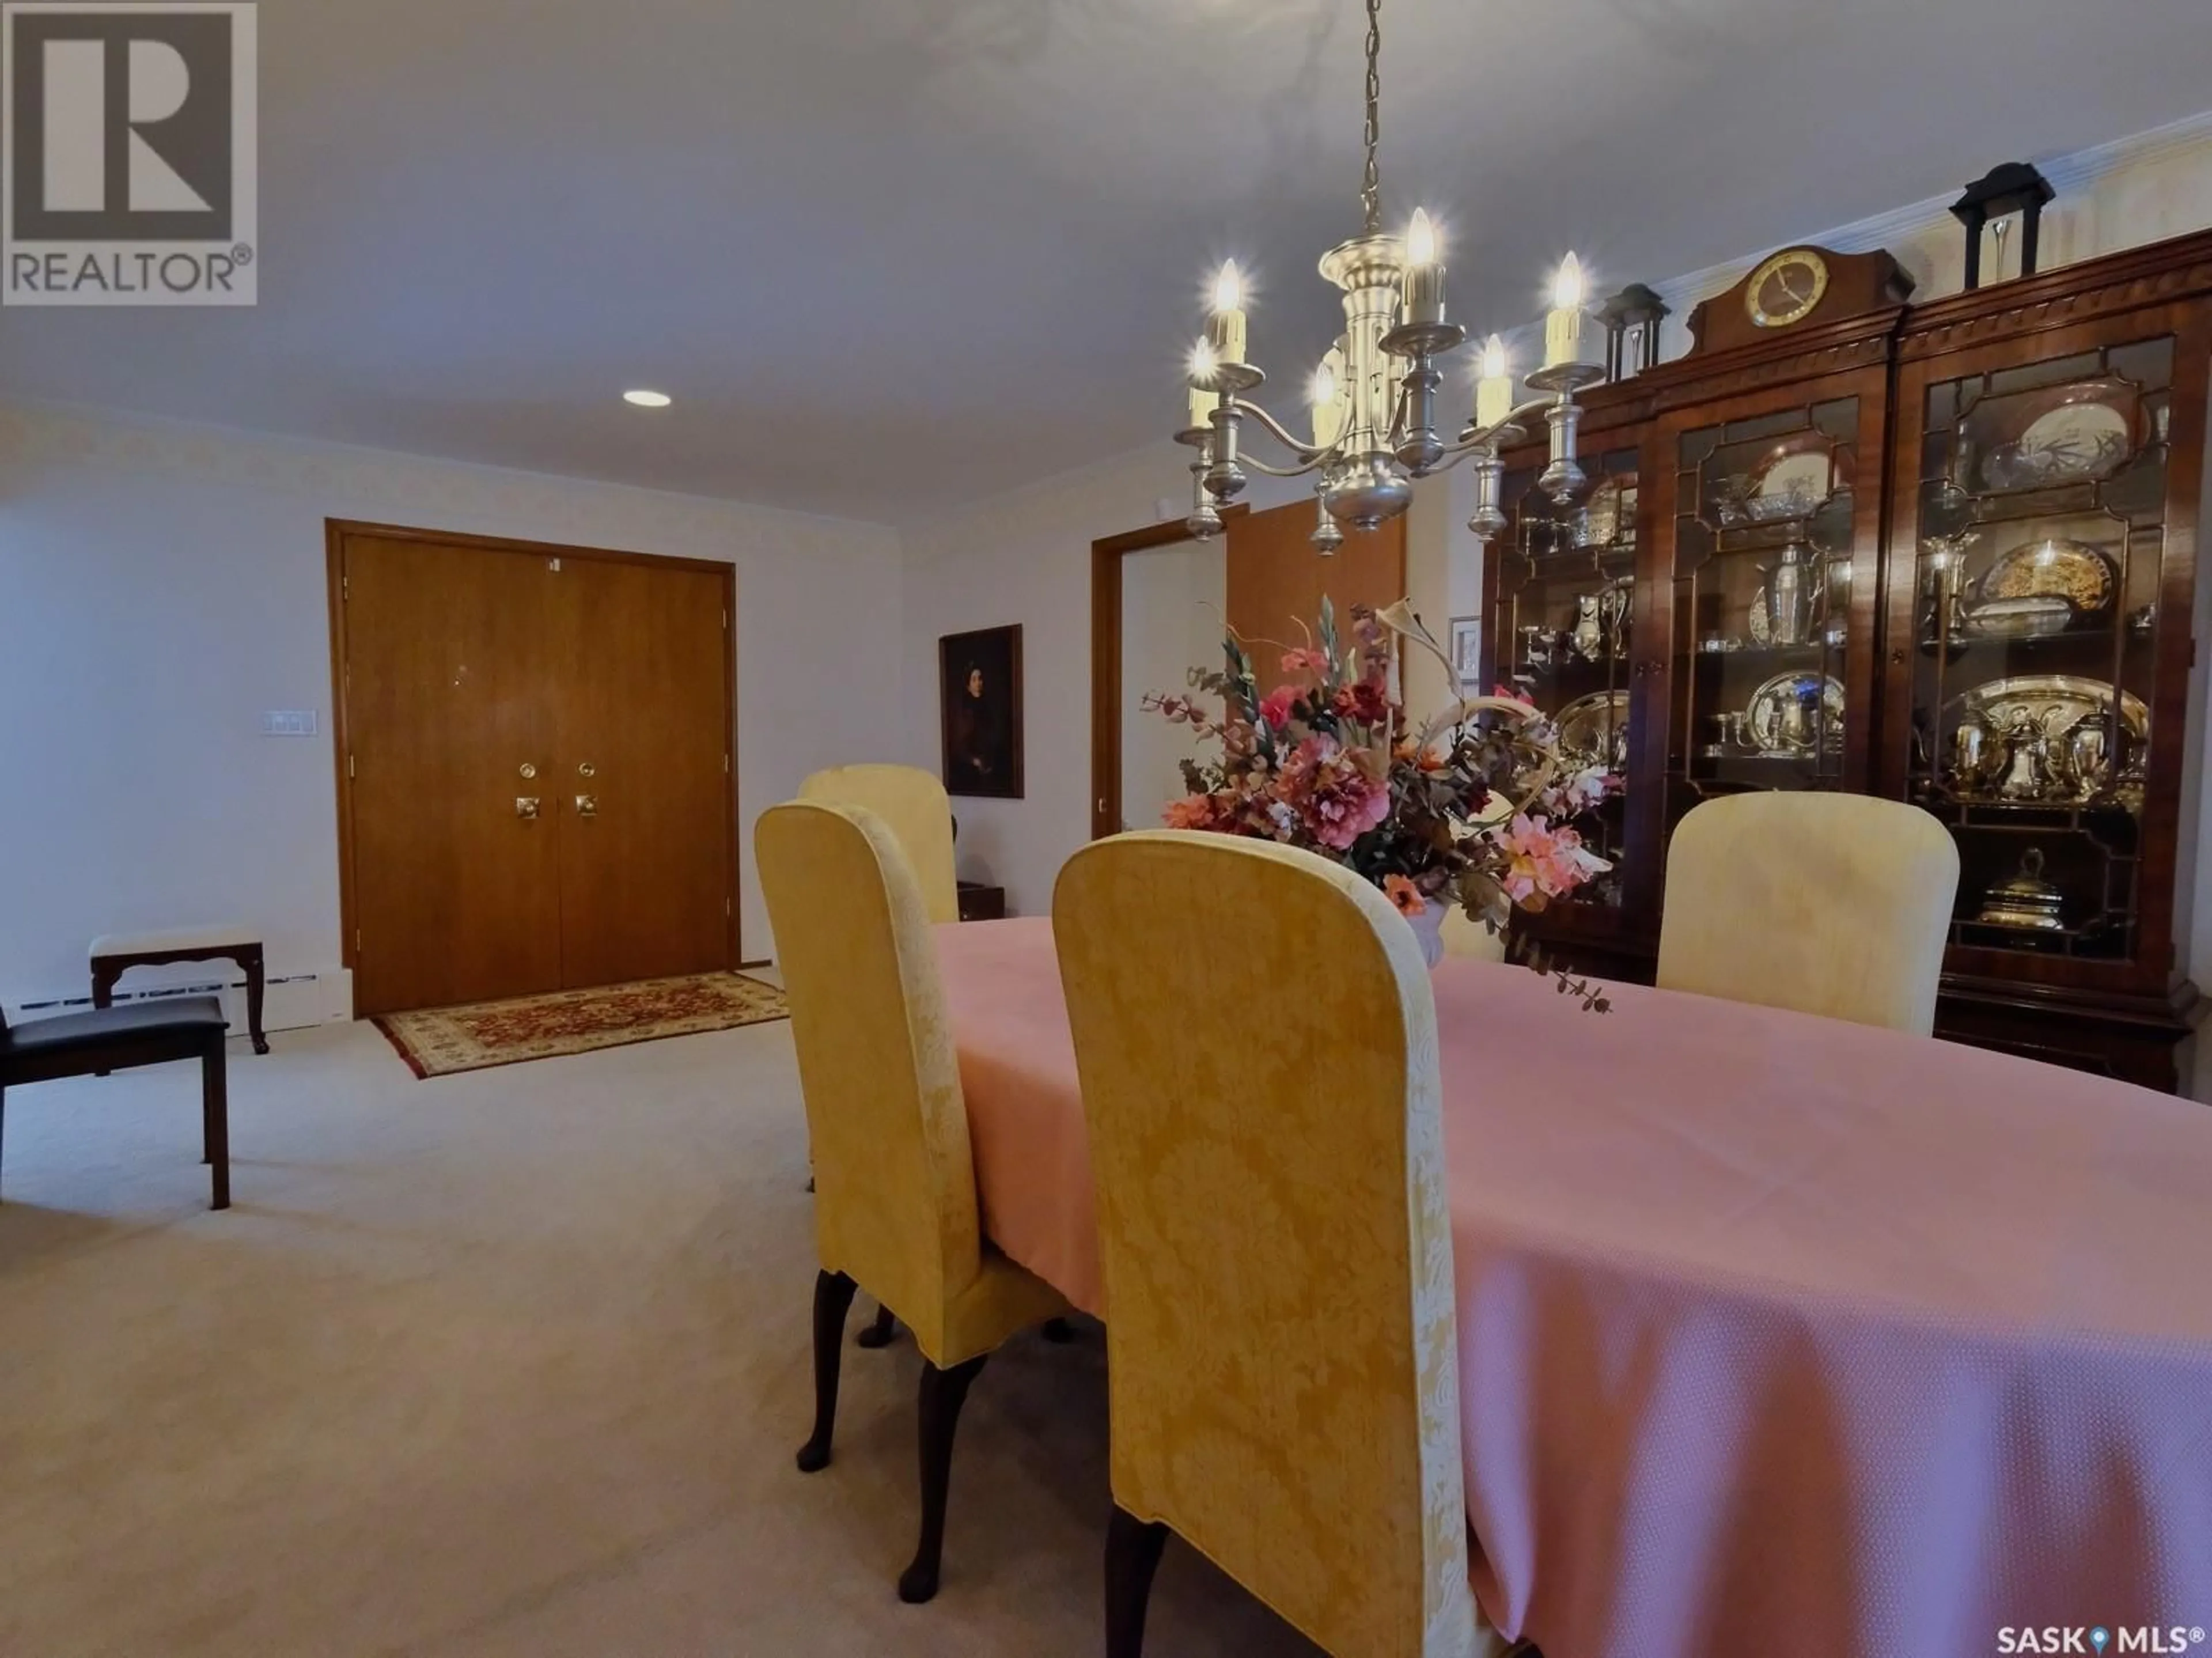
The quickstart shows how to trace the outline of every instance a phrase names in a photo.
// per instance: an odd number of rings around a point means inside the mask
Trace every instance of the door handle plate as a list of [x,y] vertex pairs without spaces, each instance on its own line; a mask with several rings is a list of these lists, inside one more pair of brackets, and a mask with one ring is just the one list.
[[540,815],[541,802],[538,797],[516,797],[515,808],[517,817],[526,820],[537,820]]
[[598,809],[595,794],[578,794],[574,800],[576,813],[582,817],[590,818],[597,817]]

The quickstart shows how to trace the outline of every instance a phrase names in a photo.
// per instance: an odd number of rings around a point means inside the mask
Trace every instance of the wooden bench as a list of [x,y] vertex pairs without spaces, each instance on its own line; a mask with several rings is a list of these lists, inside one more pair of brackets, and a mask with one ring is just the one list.
[[14,1086],[185,1059],[197,1059],[202,1070],[204,1161],[210,1166],[211,1207],[221,1211],[230,1206],[228,1133],[224,1042],[227,1027],[219,1001],[211,996],[185,996],[130,1006],[39,1019],[10,1027],[0,1015],[0,1123],[3,1123],[7,1090]]
[[265,981],[263,944],[252,929],[241,924],[224,923],[201,927],[131,934],[110,934],[94,939],[90,945],[91,994],[94,1009],[105,1010],[112,1007],[115,986],[123,973],[132,968],[215,959],[228,959],[237,965],[246,978],[249,1036],[255,1054],[265,1054],[270,1051],[262,1025]]

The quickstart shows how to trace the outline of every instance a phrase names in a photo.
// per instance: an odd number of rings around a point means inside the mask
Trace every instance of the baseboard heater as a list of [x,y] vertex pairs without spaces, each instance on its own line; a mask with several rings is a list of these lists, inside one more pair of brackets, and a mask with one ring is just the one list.
[[[273,1030],[303,1028],[349,1018],[350,1000],[349,973],[303,972],[265,979],[264,1028]],[[117,987],[112,998],[114,1005],[161,1002],[180,997],[216,995],[223,999],[226,1013],[238,1033],[245,1030],[245,985],[242,976],[219,975],[202,981],[132,987],[126,982]],[[84,993],[7,1004],[7,1017],[33,1018],[93,1009],[89,988]]]

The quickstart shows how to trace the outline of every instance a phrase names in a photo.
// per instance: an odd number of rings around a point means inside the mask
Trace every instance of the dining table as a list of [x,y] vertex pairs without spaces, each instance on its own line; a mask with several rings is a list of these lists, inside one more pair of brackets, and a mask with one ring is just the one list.
[[[2212,1613],[2212,1110],[2135,1085],[1928,1037],[1631,984],[1607,985],[1601,1013],[1526,968],[1451,957],[1433,972],[1454,1262],[1471,1582],[1489,1622],[1553,1658],[1966,1658],[2013,1651],[2206,1652]],[[1081,1091],[1048,918],[937,928],[986,1234],[998,1248],[1109,1323]]]

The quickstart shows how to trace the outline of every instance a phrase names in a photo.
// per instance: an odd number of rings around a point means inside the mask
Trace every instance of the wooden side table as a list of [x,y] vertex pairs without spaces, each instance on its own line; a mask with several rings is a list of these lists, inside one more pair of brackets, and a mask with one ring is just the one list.
[[134,934],[106,935],[93,941],[89,949],[92,1001],[97,1010],[112,1006],[114,987],[123,973],[132,968],[215,959],[231,959],[246,977],[249,1034],[254,1053],[265,1055],[270,1050],[262,1026],[265,979],[264,945],[249,927],[227,924],[205,927]]

